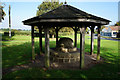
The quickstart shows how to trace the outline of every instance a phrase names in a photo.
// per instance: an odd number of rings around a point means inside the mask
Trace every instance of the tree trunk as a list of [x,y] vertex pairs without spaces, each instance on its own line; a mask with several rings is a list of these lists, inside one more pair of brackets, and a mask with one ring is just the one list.
[[54,34],[53,33],[52,38],[54,38]]

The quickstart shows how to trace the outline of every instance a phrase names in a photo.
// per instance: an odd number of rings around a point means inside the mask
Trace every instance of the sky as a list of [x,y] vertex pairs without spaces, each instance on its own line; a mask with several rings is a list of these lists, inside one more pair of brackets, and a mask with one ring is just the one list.
[[[3,3],[5,3],[5,7],[4,10],[6,14],[4,22],[3,20],[1,24],[0,22],[0,28],[6,28],[10,27],[8,25],[8,18],[9,20],[8,11],[9,5],[11,5],[11,23],[12,27],[10,28],[15,29],[31,29],[31,27],[26,25],[23,25],[22,21],[23,21],[29,18],[36,16],[36,13],[38,5],[40,5],[42,1],[38,2],[31,2],[33,1],[29,2],[30,1],[26,2],[16,2],[12,1],[14,2],[9,1],[7,2],[7,1]],[[93,2],[86,2],[88,1],[84,2],[80,1],[81,2],[75,1],[71,1],[73,0],[69,1],[68,0],[67,4],[75,7],[86,12],[94,15],[97,16],[107,19],[108,19],[113,22],[110,23],[110,25],[114,25],[118,20],[118,4],[117,0],[116,2],[110,1],[112,2],[97,2],[91,1]]]

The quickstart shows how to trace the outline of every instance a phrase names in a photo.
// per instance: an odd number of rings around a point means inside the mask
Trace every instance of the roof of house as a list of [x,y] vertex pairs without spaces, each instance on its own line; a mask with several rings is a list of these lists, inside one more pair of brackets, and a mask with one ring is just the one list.
[[47,22],[45,21],[49,22],[53,22],[51,21],[55,22],[59,22],[62,21],[60,22],[64,21],[63,22],[67,21],[71,22],[69,21],[74,22],[74,21],[78,22],[76,21],[81,22],[90,22],[104,24],[109,24],[110,20],[105,19],[100,17],[95,16],[91,14],[89,14],[72,6],[68,5],[63,5],[55,9],[41,15],[28,19],[22,22],[27,25],[26,23],[32,22],[32,23],[36,22],[35,23],[39,21],[40,22]]
[[108,28],[109,27],[105,27],[106,31]]
[[105,27],[105,28],[107,31],[109,27],[112,31],[116,31],[120,30],[120,26],[112,26],[108,27]]
[[120,30],[120,26],[112,26],[109,28],[113,31],[117,31]]

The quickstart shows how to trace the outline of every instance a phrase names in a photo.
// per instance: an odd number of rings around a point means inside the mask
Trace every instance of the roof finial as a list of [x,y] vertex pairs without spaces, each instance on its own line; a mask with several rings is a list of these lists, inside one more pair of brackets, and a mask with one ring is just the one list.
[[64,5],[65,4],[67,4],[66,0],[65,1]]

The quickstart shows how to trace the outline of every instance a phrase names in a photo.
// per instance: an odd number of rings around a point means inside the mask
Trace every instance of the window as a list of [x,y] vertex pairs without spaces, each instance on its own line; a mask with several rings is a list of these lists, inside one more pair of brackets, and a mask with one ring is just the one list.
[[113,34],[117,34],[117,32],[113,32]]

